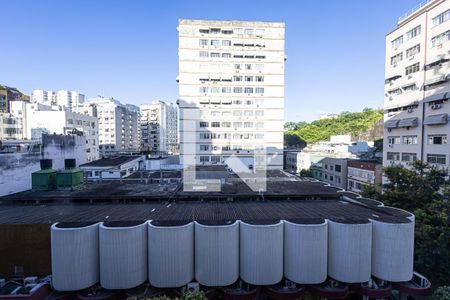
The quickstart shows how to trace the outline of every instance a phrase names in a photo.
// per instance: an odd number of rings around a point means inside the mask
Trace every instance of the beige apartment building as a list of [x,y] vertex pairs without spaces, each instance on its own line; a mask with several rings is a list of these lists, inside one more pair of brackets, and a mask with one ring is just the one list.
[[263,158],[267,163],[267,168],[283,169],[284,82],[285,45],[285,23],[230,21],[191,20],[180,20],[178,28],[179,36],[179,75],[177,79],[179,87],[180,129],[180,158],[183,163],[187,157],[196,164],[223,164],[233,154],[246,166],[251,169],[255,163],[254,153],[267,152],[259,157],[258,164]]
[[450,147],[448,143],[448,137],[450,130],[448,119],[450,108],[450,1],[444,0],[432,0],[424,3],[417,9],[412,11],[399,19],[397,27],[386,36],[385,94],[384,103],[385,112],[384,147],[384,165],[398,164],[409,165],[415,160],[422,160],[441,167],[448,167],[450,159]]

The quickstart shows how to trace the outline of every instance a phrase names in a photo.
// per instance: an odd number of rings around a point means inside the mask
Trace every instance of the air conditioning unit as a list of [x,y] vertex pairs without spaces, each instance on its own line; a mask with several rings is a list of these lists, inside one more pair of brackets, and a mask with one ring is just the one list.
[[432,108],[433,110],[441,108],[443,106],[440,104],[434,104],[431,106],[431,110]]
[[408,113],[412,113],[414,110],[411,108],[410,107],[407,111]]
[[197,282],[190,282],[192,283],[188,283],[187,286],[187,291],[199,291],[200,287],[199,288],[199,283]]

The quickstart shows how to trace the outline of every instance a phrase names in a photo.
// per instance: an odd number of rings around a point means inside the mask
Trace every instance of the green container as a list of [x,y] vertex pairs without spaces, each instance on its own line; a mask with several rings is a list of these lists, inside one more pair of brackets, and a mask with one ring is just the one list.
[[77,168],[73,168],[75,169],[65,169],[58,171],[57,176],[57,186],[60,187],[72,188],[76,186],[80,185],[84,183],[84,180],[83,171]]
[[43,169],[45,170],[40,170],[32,173],[32,189],[37,190],[51,190],[56,189],[57,175],[57,171],[52,169]]

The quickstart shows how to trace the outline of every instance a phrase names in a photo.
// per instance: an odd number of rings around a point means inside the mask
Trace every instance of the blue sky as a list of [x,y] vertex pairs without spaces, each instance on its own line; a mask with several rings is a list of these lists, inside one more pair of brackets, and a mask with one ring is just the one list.
[[366,107],[383,107],[385,34],[394,28],[398,17],[417,5],[421,0],[376,0],[273,1],[263,0],[241,1],[155,1],[95,0],[66,1],[2,0],[1,7],[0,27],[2,32],[0,51],[0,83],[16,87],[28,93],[35,89],[64,89],[77,90],[89,97],[100,95],[111,96],[125,103],[142,104],[158,99],[176,102],[178,90],[175,80],[178,70],[178,44],[176,27],[179,18],[256,20],[267,21],[282,21],[286,23],[286,94],[285,121],[311,121],[323,114],[360,110]]

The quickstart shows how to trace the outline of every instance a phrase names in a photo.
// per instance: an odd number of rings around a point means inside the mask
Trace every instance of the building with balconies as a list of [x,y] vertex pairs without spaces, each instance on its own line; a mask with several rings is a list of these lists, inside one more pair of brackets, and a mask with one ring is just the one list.
[[445,168],[450,166],[448,138],[450,131],[449,119],[450,107],[450,1],[440,0],[425,1],[419,7],[400,18],[396,28],[386,36],[385,93],[384,106],[385,110],[384,149],[384,165],[399,164],[407,166],[417,159]]

